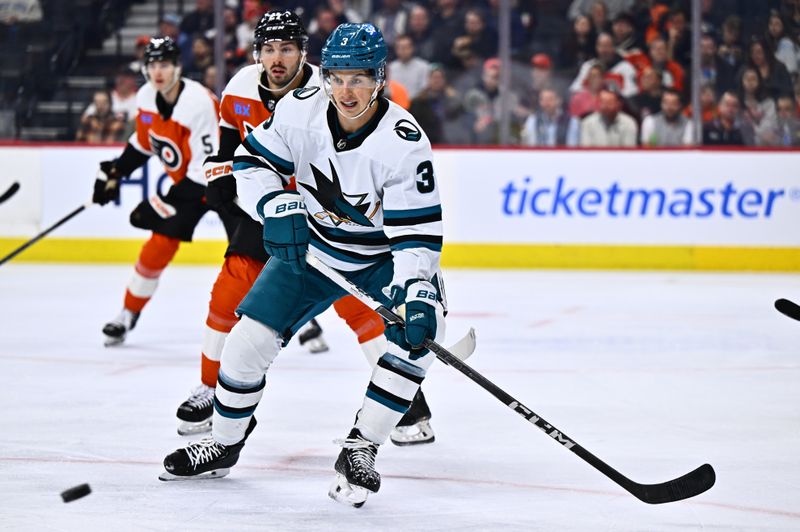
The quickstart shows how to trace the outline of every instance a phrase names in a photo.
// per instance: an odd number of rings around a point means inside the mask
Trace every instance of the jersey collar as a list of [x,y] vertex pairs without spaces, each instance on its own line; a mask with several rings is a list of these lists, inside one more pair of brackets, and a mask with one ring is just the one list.
[[156,91],[156,106],[159,113],[164,120],[169,120],[184,88],[185,88],[185,82],[180,79],[178,94],[174,103],[171,104],[166,101],[160,92]]
[[336,109],[332,103],[329,103],[327,113],[327,121],[332,137],[335,150],[338,152],[348,151],[359,147],[363,142],[377,127],[381,120],[388,110],[389,106],[388,102],[384,97],[379,97],[376,102],[378,107],[377,111],[370,121],[354,133],[348,133],[343,131],[339,125]]

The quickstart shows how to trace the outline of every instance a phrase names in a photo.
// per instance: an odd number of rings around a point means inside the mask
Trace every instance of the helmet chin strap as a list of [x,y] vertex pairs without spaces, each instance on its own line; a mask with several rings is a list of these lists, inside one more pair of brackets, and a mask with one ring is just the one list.
[[261,83],[261,74],[265,72],[264,64],[260,60],[260,53],[254,50],[253,55],[258,65],[259,76],[258,77],[258,85],[268,92],[277,93],[284,91],[294,82],[301,73],[306,62],[306,51],[301,51],[301,58],[296,72],[288,82],[282,86],[276,89],[270,88]]

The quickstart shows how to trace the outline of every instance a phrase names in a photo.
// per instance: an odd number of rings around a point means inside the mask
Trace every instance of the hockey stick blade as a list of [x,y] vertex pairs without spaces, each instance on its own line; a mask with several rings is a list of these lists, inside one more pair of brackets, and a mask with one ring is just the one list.
[[0,197],[0,204],[4,203],[12,197],[18,192],[21,187],[19,182],[14,182]]
[[781,298],[774,302],[775,309],[786,316],[795,320],[800,321],[800,306],[793,302],[787,299]]
[[448,348],[449,351],[460,360],[464,361],[472,355],[476,347],[476,337],[474,328],[470,328],[466,335]]
[[[459,371],[529,422],[640,500],[649,504],[658,504],[678,501],[698,495],[708,490],[714,485],[716,477],[713,468],[707,463],[681,477],[659,484],[639,484],[626,477],[574,441],[560,430],[507,393],[439,344],[427,338],[423,345],[436,355],[439,360]],[[306,253],[307,263],[336,284],[374,310],[389,324],[405,325],[404,320],[398,315],[381,304],[338,272],[324,263],[311,253]]]

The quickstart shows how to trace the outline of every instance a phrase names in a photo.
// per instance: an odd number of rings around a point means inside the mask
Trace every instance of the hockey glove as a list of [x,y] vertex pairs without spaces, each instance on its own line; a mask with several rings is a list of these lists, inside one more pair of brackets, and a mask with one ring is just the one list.
[[238,209],[234,202],[237,196],[235,179],[232,173],[232,161],[228,160],[222,161],[218,156],[210,156],[205,159],[203,170],[207,183],[206,195],[207,205],[212,209],[218,212],[237,213]]
[[123,177],[116,168],[115,161],[104,161],[100,163],[94,186],[92,201],[97,204],[104,205],[111,201],[117,201],[120,196],[120,181]]
[[306,265],[306,255],[309,239],[309,230],[306,218],[307,211],[302,195],[295,191],[285,191],[281,190],[266,195],[259,202],[257,209],[264,223],[263,238],[265,249],[270,256],[283,261],[288,262],[293,272],[300,274]]
[[436,314],[437,290],[430,282],[418,279],[413,279],[406,282],[406,287],[392,286],[392,293],[393,306],[398,309],[405,304],[405,330],[396,325],[388,327],[386,333],[387,339],[410,353],[410,358],[414,360],[428,354],[429,350],[421,347],[426,339],[435,339],[437,327]]

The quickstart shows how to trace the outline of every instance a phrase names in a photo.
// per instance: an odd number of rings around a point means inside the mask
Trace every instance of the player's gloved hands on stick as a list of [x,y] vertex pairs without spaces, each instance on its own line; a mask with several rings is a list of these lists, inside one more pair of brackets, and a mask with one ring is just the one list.
[[391,290],[392,304],[396,310],[405,304],[405,329],[395,325],[388,327],[386,333],[387,339],[403,349],[410,351],[412,360],[428,354],[428,350],[421,347],[426,339],[435,339],[437,327],[436,314],[436,308],[438,292],[430,282],[419,279],[413,279],[406,282],[405,288],[394,285]]
[[115,161],[104,161],[100,163],[94,186],[92,201],[97,204],[104,205],[111,201],[117,201],[120,196],[120,181],[123,177],[115,167]]
[[306,253],[308,248],[309,230],[306,219],[307,212],[302,195],[295,191],[285,191],[281,190],[266,195],[259,202],[257,209],[264,223],[263,239],[265,249],[270,256],[289,263],[292,271],[299,274],[306,266]]
[[217,156],[210,156],[205,159],[203,170],[207,182],[206,195],[207,205],[212,209],[218,212],[236,213],[239,210],[234,202],[237,196],[236,182],[232,172],[232,161],[228,160],[223,160]]

